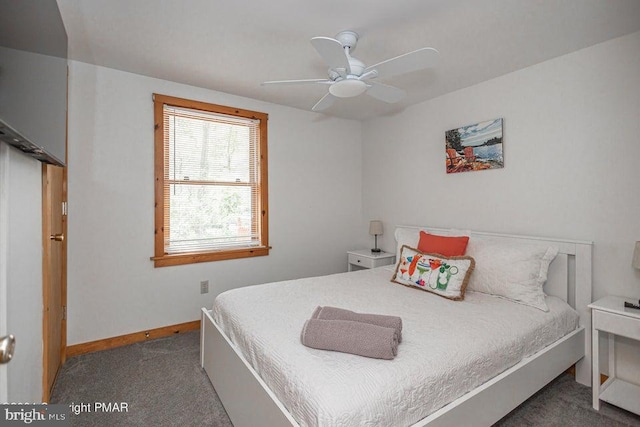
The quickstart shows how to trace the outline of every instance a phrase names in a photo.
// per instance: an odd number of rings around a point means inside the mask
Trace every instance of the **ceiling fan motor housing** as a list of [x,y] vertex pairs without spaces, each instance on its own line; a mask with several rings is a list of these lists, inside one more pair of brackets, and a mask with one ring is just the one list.
[[348,75],[346,70],[343,68],[334,69],[330,68],[328,70],[329,79],[333,81],[338,81],[345,78],[356,78],[361,76],[365,68],[365,64],[361,61],[350,56],[348,58],[349,62],[350,72]]
[[359,37],[357,33],[348,30],[346,31],[342,31],[336,35],[335,39],[339,41],[344,47],[348,47],[351,51],[355,50],[356,45]]

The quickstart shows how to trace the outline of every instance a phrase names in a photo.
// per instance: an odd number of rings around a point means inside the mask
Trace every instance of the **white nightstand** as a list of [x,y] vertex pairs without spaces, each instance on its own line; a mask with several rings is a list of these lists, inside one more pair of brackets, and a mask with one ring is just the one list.
[[[640,341],[640,310],[624,307],[625,298],[609,296],[598,300],[589,305],[592,310],[592,374],[593,408],[599,411],[600,399],[634,413],[640,415],[640,386],[635,385],[616,378],[615,359],[615,334]],[[599,332],[607,332],[609,336],[609,379],[600,386],[599,354]]]
[[390,265],[395,263],[395,254],[383,252],[374,253],[369,249],[363,249],[365,250],[348,251],[348,271],[354,271],[354,269],[360,269],[364,268],[366,269],[378,267],[386,265]]

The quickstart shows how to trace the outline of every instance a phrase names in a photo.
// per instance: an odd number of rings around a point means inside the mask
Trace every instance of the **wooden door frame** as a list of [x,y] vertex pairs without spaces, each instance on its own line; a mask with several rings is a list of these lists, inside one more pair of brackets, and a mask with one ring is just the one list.
[[67,176],[68,170],[66,166],[63,169],[63,180],[62,184],[63,188],[62,193],[62,198],[64,205],[64,213],[62,217],[62,231],[64,238],[62,252],[62,266],[61,283],[62,287],[61,292],[61,300],[64,312],[63,313],[61,336],[61,356],[60,354],[61,365],[65,363],[66,359],[67,337],[67,266],[68,222]]
[[[42,402],[49,402],[51,389],[48,383],[49,371],[46,355],[49,337],[47,333],[48,329],[48,319],[44,311],[45,305],[49,299],[49,284],[51,279],[49,276],[49,266],[50,258],[49,253],[50,231],[47,226],[49,222],[49,214],[48,210],[51,203],[48,190],[49,185],[47,175],[48,167],[54,167],[47,164],[42,164],[42,228],[43,256],[42,260],[43,270],[43,309],[42,324],[43,354],[42,362],[43,366],[42,391]],[[63,307],[63,317],[61,325],[60,364],[62,365],[66,359],[66,334],[67,278],[67,216],[65,207],[65,212],[62,216],[62,232],[65,238],[62,242],[61,267],[61,303]],[[66,206],[67,198],[67,168],[63,166],[62,191],[62,201]],[[52,209],[62,209],[62,206],[57,207],[51,206]],[[55,384],[55,378],[53,384]]]

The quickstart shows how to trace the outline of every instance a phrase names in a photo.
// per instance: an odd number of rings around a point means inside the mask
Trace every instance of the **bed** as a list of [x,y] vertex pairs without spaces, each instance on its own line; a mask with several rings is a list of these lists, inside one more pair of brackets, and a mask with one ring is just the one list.
[[[545,299],[550,309],[548,313],[479,292],[468,292],[463,302],[449,301],[435,295],[406,288],[389,282],[393,271],[385,267],[370,270],[254,286],[226,292],[217,297],[213,308],[202,308],[201,362],[235,426],[362,425],[434,426],[439,425],[491,425],[569,367],[576,363],[576,380],[588,385],[590,380],[588,310],[591,297],[591,243],[585,242],[468,232],[471,238],[555,246],[560,252],[549,268]],[[394,361],[383,361],[346,354],[310,349],[301,345],[299,339],[302,324],[317,305],[332,305],[363,312],[401,315],[405,324],[403,342]],[[422,230],[442,235],[451,234],[451,230],[402,226],[395,231],[398,244],[409,243]],[[425,312],[433,313],[440,322],[422,320]],[[488,329],[496,329],[499,333],[484,335]]]

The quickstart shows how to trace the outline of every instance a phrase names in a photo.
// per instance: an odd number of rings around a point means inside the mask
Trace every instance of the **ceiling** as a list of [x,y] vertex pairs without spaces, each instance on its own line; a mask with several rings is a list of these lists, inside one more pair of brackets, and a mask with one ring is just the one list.
[[640,0],[419,0],[381,1],[377,0],[321,1],[281,0],[262,1],[162,0],[57,0],[69,38],[69,57],[75,60],[308,110],[326,93],[327,87],[322,85],[294,86],[260,86],[262,81],[287,79],[326,78],[328,69],[309,41],[314,36],[335,36],[340,30],[351,29],[361,36],[353,55],[368,65],[426,46],[440,50],[439,67],[382,80],[409,92],[407,98],[396,104],[385,104],[366,95],[338,101],[322,113],[334,116],[361,120],[395,113],[409,106],[573,51],[640,30]]

